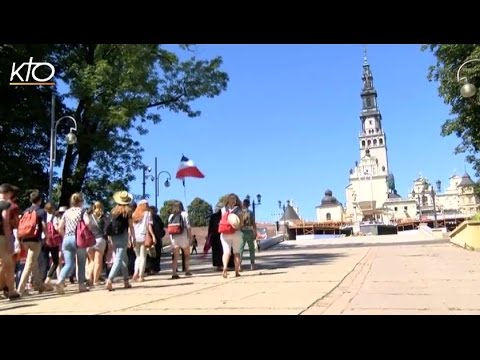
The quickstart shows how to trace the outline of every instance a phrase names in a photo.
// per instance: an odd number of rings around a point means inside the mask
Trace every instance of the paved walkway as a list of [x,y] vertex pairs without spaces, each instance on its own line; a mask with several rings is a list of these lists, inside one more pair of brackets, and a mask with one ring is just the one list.
[[[259,270],[243,272],[241,278],[235,278],[232,272],[227,280],[212,269],[209,258],[194,257],[192,269],[194,277],[171,280],[169,271],[157,276],[150,277],[143,283],[134,283],[132,289],[124,290],[118,282],[118,291],[110,292],[100,289],[80,294],[76,293],[77,286],[67,286],[67,295],[59,296],[54,293],[30,296],[14,302],[0,300],[0,314],[238,314],[480,314],[480,253],[469,252],[445,242],[411,238],[409,242],[402,238],[402,242],[395,244],[378,244],[378,239],[363,240],[357,244],[319,245],[322,241],[286,242],[272,249],[258,254]],[[163,268],[167,269],[170,263],[167,257]],[[244,260],[248,263],[248,251]]]

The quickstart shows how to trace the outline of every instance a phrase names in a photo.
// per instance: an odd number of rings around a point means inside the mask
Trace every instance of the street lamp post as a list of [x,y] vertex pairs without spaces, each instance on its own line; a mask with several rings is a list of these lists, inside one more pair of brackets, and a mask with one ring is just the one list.
[[283,210],[283,216],[284,236],[284,240],[285,240],[287,232],[287,226],[288,224],[286,220],[286,211],[287,209],[290,205],[290,201],[288,200],[286,201],[287,205],[283,204],[279,199],[278,203],[278,207]]
[[480,59],[475,58],[464,62],[458,69],[457,74],[457,82],[460,82],[465,81],[465,84],[461,87],[460,92],[461,96],[465,98],[469,98],[474,96],[476,94],[476,90],[477,90],[474,84],[468,82],[468,78],[466,76],[461,78],[460,77],[460,73],[463,67],[468,64],[474,62],[480,62]]
[[436,203],[435,199],[436,197],[436,193],[432,185],[430,189],[430,194],[432,198],[433,207],[434,215],[434,228],[436,229],[438,226],[437,218]]
[[159,179],[160,175],[164,173],[167,174],[168,178],[167,179],[164,183],[164,185],[167,189],[170,185],[171,178],[171,174],[167,171],[163,171],[157,172],[157,157],[155,157],[155,206],[157,209],[158,210],[157,202],[159,193]]
[[[261,195],[259,194],[256,195],[257,203],[253,199],[252,205],[253,215],[255,219],[255,212],[256,206],[260,206],[261,204]],[[246,200],[247,198],[250,202],[250,195],[246,195]]]
[[56,143],[57,130],[59,123],[63,120],[69,120],[73,121],[74,125],[66,136],[66,141],[69,147],[77,142],[77,137],[73,131],[77,131],[77,123],[75,119],[71,116],[64,116],[59,119],[55,122],[55,97],[53,93],[52,95],[51,131],[50,142],[50,155],[49,178],[49,184],[48,199],[50,203],[53,198],[53,170],[56,159],[57,141]]
[[142,199],[145,199],[146,195],[146,180],[147,178],[153,181],[156,179],[151,175],[146,175],[146,172],[151,172],[152,168],[145,165],[142,165],[143,178],[142,187],[143,185],[142,195]]

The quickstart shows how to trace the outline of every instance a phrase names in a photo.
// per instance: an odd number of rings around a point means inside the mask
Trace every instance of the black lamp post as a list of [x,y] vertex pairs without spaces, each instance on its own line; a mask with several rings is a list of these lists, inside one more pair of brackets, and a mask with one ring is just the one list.
[[[256,200],[253,200],[252,205],[253,215],[255,219],[255,210],[256,206],[260,206],[261,204],[261,195],[259,194],[256,195],[257,202],[254,201]],[[250,195],[246,195],[246,200],[247,198],[250,202]]]
[[167,171],[163,171],[157,172],[157,157],[155,157],[155,180],[154,178],[155,184],[155,206],[157,209],[158,210],[157,202],[159,193],[159,179],[160,175],[164,173],[167,174],[168,178],[167,179],[164,183],[164,185],[167,189],[170,185],[171,178],[171,174]]
[[143,188],[142,194],[142,198],[145,199],[146,195],[146,180],[147,178],[153,181],[155,180],[153,176],[152,175],[148,175],[145,173],[153,171],[152,170],[151,167],[149,167],[145,165],[143,165],[142,168],[143,176],[143,180],[142,184]]

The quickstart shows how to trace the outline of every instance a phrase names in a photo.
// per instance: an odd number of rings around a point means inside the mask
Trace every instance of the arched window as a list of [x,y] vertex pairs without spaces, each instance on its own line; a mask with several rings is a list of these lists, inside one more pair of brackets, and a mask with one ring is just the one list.
[[367,143],[369,147],[371,144],[371,140],[368,140]]
[[326,219],[327,221],[331,221],[331,214],[329,213],[326,214]]
[[379,144],[382,145],[383,145],[383,140],[381,137],[379,140]]
[[362,148],[365,147],[365,142],[363,139],[361,143]]
[[374,139],[373,141],[373,145],[376,146],[377,144],[377,139]]

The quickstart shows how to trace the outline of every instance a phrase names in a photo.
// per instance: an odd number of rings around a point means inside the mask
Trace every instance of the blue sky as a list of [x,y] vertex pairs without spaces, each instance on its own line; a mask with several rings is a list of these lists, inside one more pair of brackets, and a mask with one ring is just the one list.
[[[363,45],[197,45],[201,57],[223,56],[224,68],[230,76],[228,90],[216,98],[197,101],[195,106],[203,112],[200,117],[191,119],[186,116],[164,112],[162,123],[148,126],[150,133],[139,138],[144,148],[144,163],[154,168],[154,157],[158,158],[159,170],[166,170],[175,176],[182,153],[194,161],[205,175],[205,179],[186,179],[187,202],[198,196],[214,204],[221,195],[234,191],[240,196],[262,194],[262,205],[257,208],[257,220],[274,221],[272,214],[279,212],[277,202],[293,199],[300,209],[300,215],[309,221],[315,218],[315,206],[319,204],[326,189],[331,189],[339,201],[344,202],[349,170],[359,158],[358,135],[360,127]],[[440,136],[440,126],[449,115],[449,109],[438,95],[436,83],[430,83],[426,78],[429,66],[435,63],[432,53],[420,51],[420,45],[368,45],[368,57],[378,95],[378,103],[383,118],[382,123],[386,132],[390,169],[394,173],[398,192],[403,196],[411,189],[412,181],[420,172],[433,181],[440,180],[444,186],[455,169],[462,175],[465,167],[464,155],[454,155],[453,151],[459,140],[454,136],[444,138]],[[185,199],[181,181],[173,179],[170,188],[160,188],[159,204],[168,199]],[[142,194],[142,174],[139,170],[131,187],[133,193]],[[147,193],[154,194],[154,183],[147,180]],[[472,168],[467,164],[467,171],[473,176]]]

